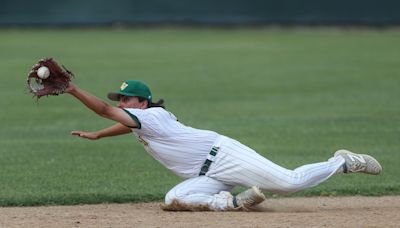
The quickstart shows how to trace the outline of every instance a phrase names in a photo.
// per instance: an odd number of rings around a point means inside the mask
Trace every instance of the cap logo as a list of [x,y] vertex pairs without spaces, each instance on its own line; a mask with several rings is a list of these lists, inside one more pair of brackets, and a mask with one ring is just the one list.
[[124,81],[120,87],[121,90],[123,90],[129,85],[126,83]]

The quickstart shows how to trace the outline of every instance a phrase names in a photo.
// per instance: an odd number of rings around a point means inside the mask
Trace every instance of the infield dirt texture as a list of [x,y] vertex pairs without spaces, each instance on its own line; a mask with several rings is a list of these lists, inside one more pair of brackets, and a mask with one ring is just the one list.
[[[166,226],[237,226],[316,227],[326,226],[351,227],[388,227],[398,225],[400,184],[399,180],[400,148],[400,31],[396,29],[380,29],[242,28],[235,29],[156,28],[148,29],[0,29],[0,107],[0,227],[25,226],[105,227]],[[165,98],[167,109],[174,113],[180,121],[192,127],[213,130],[241,141],[277,164],[292,169],[305,164],[327,160],[338,149],[345,148],[358,152],[369,153],[378,159],[384,168],[381,176],[355,175],[334,176],[319,186],[294,194],[295,197],[313,196],[322,198],[280,198],[266,191],[268,200],[263,204],[265,211],[252,213],[164,212],[158,206],[166,192],[181,181],[154,160],[131,135],[91,141],[69,136],[71,130],[93,131],[110,126],[113,122],[99,118],[68,95],[44,98],[37,102],[25,91],[26,77],[32,65],[42,57],[53,57],[76,74],[75,83],[104,100],[108,91],[117,89],[125,78],[143,80],[151,87],[155,99]]]
[[397,227],[400,223],[400,196],[387,196],[385,197],[327,197],[268,199],[254,212],[166,212],[161,210],[158,203],[118,204],[87,205],[77,206],[68,206],[0,208],[0,226],[5,227],[175,227],[216,227],[221,228],[244,227],[252,228],[257,227],[349,227]]

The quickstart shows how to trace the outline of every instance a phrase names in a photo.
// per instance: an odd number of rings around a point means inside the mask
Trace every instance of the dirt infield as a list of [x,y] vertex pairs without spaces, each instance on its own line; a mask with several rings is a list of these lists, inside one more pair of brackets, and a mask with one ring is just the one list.
[[0,208],[0,227],[175,227],[285,227],[399,227],[400,221],[400,196],[387,196],[383,197],[327,197],[267,199],[256,212],[168,212],[160,210],[160,203],[118,204],[87,205],[73,206],[25,207],[10,207]]

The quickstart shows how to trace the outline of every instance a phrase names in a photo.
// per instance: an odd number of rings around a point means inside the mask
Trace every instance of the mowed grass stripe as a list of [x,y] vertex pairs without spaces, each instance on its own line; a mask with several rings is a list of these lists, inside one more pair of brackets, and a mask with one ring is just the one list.
[[182,122],[193,127],[214,130],[239,140],[273,161],[287,168],[295,168],[304,164],[326,160],[338,149],[345,148],[374,155],[382,163],[384,170],[381,176],[352,175],[336,176],[319,186],[294,195],[383,195],[400,193],[398,177],[400,118],[400,72],[400,32],[384,30],[296,29],[185,29],[163,28],[159,29],[134,29],[6,30],[0,30],[0,66],[2,70],[0,88],[1,101],[0,158],[0,205],[33,205],[147,201],[163,199],[164,194],[181,181],[150,157],[132,135],[91,141],[69,136],[71,130],[98,130],[114,123],[96,116],[68,95],[44,98],[37,102],[25,91],[26,76],[32,64],[42,57],[53,56],[76,74],[75,83],[105,100],[107,92],[117,89],[124,79],[138,79],[147,82],[152,89],[155,99],[164,98],[168,109]]

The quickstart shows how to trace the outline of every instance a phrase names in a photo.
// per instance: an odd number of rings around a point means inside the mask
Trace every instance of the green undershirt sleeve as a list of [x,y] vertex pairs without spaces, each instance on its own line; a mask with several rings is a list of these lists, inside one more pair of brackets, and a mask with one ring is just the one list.
[[[140,129],[141,129],[141,124],[138,118],[134,115],[128,111],[124,109],[121,110],[125,111],[137,124],[137,128]],[[136,128],[134,127],[130,126],[126,126],[130,128]]]

